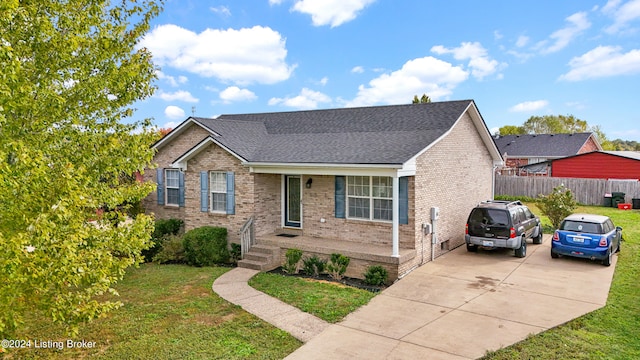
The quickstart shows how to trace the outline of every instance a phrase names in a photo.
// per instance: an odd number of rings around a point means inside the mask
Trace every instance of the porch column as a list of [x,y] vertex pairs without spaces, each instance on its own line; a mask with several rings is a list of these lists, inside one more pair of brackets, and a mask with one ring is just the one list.
[[392,177],[392,257],[399,257],[399,179],[397,174]]

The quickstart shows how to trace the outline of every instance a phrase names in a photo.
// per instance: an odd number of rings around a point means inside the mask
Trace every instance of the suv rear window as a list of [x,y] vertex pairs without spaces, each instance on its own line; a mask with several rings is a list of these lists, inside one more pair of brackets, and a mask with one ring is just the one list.
[[566,220],[560,225],[560,230],[564,230],[568,231],[589,233],[598,234],[603,234],[602,224],[568,220]]
[[483,223],[489,225],[500,225],[505,226],[509,224],[509,212],[503,210],[493,209],[479,208],[475,208],[472,212],[470,216],[470,222],[477,223]]

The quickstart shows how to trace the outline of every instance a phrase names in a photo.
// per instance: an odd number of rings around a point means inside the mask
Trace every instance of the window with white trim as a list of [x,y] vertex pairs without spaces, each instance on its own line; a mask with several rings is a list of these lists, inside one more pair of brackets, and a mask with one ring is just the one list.
[[166,205],[179,205],[179,169],[165,169],[165,183]]
[[347,217],[358,219],[392,221],[392,177],[364,176],[347,176],[347,206],[348,212]]
[[212,170],[209,174],[210,187],[209,185],[210,193],[210,210],[213,212],[226,212],[227,185],[226,180],[226,172],[213,172]]

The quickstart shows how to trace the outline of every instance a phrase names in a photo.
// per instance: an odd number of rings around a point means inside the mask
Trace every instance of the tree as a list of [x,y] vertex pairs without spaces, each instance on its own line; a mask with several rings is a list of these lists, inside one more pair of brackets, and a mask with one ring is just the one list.
[[507,126],[500,127],[498,131],[498,134],[502,136],[509,135],[520,135],[525,134],[525,129],[521,126],[505,125]]
[[531,116],[522,126],[526,134],[544,134],[567,133],[576,133],[589,131],[587,122],[576,118],[572,115],[545,115],[543,116]]
[[543,214],[547,216],[551,222],[554,229],[558,229],[563,219],[573,213],[577,205],[574,199],[573,194],[570,189],[567,188],[563,185],[559,185],[553,189],[551,193],[547,195],[539,195],[538,200],[538,206]]
[[[158,136],[149,119],[123,123],[133,117],[132,103],[153,95],[155,72],[149,51],[136,45],[149,27],[149,21],[161,11],[153,0],[92,1],[88,0],[59,1],[55,0],[23,1],[12,0],[0,3],[0,171],[0,267],[2,274],[0,285],[0,335],[6,339],[23,323],[25,314],[35,312],[67,326],[74,333],[79,322],[100,316],[121,304],[96,297],[108,292],[115,293],[113,286],[124,275],[125,269],[141,260],[140,252],[148,246],[153,225],[150,217],[142,214],[123,223],[128,206],[147,196],[155,185],[125,179],[150,166],[154,154],[150,146]],[[99,208],[110,209],[109,215],[92,222]]]
[[423,94],[419,99],[417,95],[414,95],[414,97],[412,101],[413,104],[422,103],[431,103],[431,101],[430,97],[425,94]]

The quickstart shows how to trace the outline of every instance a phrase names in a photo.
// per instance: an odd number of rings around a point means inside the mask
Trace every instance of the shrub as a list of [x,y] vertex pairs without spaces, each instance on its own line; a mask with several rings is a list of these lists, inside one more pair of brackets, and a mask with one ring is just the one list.
[[538,206],[543,214],[547,216],[555,229],[559,228],[561,221],[567,216],[573,213],[577,206],[577,204],[570,189],[568,189],[563,185],[555,187],[551,193],[547,195],[539,195],[538,200]]
[[317,277],[320,273],[324,272],[325,267],[327,262],[319,258],[318,256],[314,255],[314,256],[307,258],[303,260],[303,265],[302,270],[305,274],[310,276]]
[[379,265],[375,265],[367,268],[366,272],[364,274],[366,284],[371,285],[377,286],[382,285],[386,283],[388,277],[388,273],[386,269]]
[[230,255],[231,259],[233,263],[237,263],[241,258],[241,252],[242,254],[241,245],[242,244],[232,243],[229,245],[231,246]]
[[149,248],[141,252],[144,257],[146,262],[151,262],[154,258],[162,249],[163,240],[170,235],[177,235],[182,232],[184,221],[179,219],[159,219],[154,222],[156,223],[151,238],[153,245]]
[[188,264],[196,266],[211,266],[215,264],[226,263],[229,259],[229,253],[227,239],[227,229],[220,227],[205,226],[193,229],[184,234],[183,239],[183,243],[185,254],[185,258]]
[[298,249],[288,249],[285,255],[286,258],[285,263],[282,267],[284,271],[290,274],[297,274],[299,271],[299,263],[302,257],[302,251]]
[[341,280],[350,262],[350,258],[341,254],[337,253],[332,253],[329,261],[326,266],[327,271],[333,279],[337,280]]
[[159,252],[153,257],[153,262],[161,264],[174,263],[185,263],[183,240],[179,235],[171,235],[166,235],[161,241],[161,248]]
[[497,195],[493,198],[496,200],[511,201],[533,202],[537,201],[535,200],[537,199],[525,196],[521,196],[503,195]]

